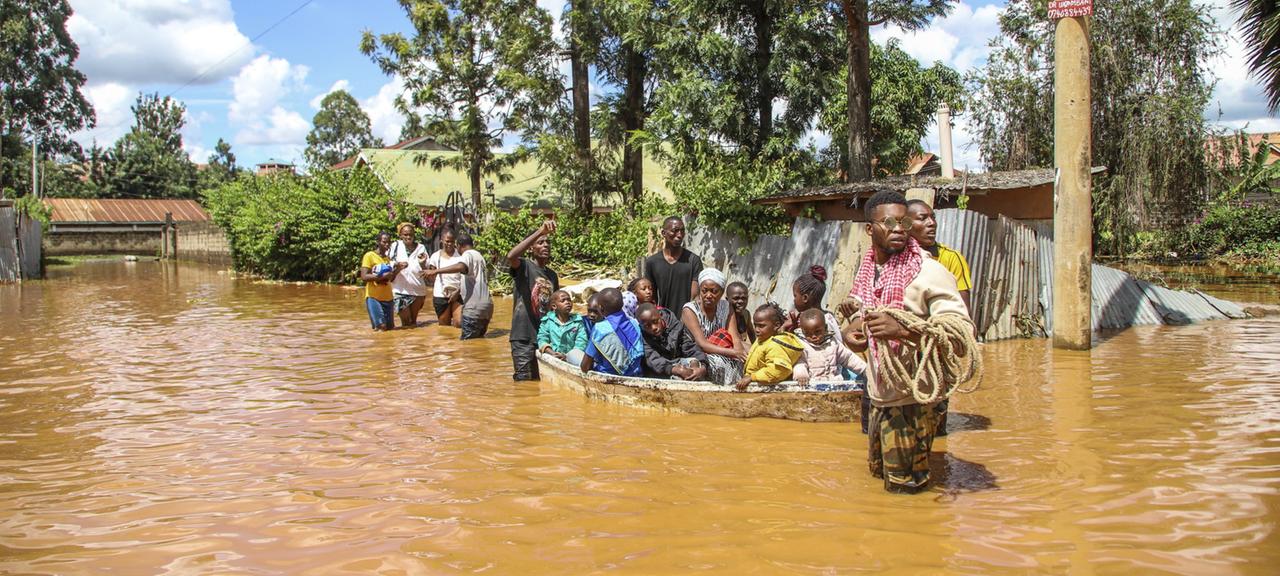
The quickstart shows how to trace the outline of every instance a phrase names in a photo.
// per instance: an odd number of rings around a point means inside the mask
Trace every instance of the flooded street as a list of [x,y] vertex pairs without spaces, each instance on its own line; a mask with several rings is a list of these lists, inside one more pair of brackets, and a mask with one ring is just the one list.
[[[865,469],[866,438],[854,426],[672,414],[596,403],[567,390],[509,381],[509,299],[498,302],[497,335],[460,345],[457,330],[433,326],[384,334],[369,331],[360,291],[331,286],[255,283],[194,264],[94,261],[50,269],[49,280],[0,287],[0,572],[25,574],[290,573],[301,574],[592,573],[842,574],[863,571],[922,573],[1274,574],[1280,554],[1280,317],[1174,327],[1144,326],[1111,336],[1089,353],[1052,351],[1047,340],[1014,340],[985,345],[987,377],[980,391],[953,399],[951,435],[938,443],[933,491],[917,496],[887,495]],[[1280,305],[1279,277],[1199,286],[1219,297]]]

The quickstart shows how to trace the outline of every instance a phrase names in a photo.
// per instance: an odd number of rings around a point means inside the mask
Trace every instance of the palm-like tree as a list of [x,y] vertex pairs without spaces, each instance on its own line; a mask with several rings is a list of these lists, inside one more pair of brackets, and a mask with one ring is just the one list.
[[1244,33],[1248,49],[1249,64],[1251,72],[1263,81],[1272,113],[1280,108],[1280,7],[1275,0],[1233,0],[1232,4],[1234,8],[1241,11],[1239,25]]

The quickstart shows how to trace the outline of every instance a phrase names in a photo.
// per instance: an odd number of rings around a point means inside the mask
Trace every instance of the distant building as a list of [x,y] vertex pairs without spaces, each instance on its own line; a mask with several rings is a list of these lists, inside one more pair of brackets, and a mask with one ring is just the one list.
[[210,216],[195,200],[183,199],[94,199],[46,198],[42,201],[51,209],[50,223],[42,236],[45,255],[58,255],[122,253],[145,255],[159,254],[161,247],[161,232],[168,214],[178,223],[209,222]]
[[295,165],[287,162],[270,159],[265,162],[256,165],[256,175],[266,175],[280,173],[296,174]]
[[[436,141],[435,137],[429,135],[404,140],[388,147],[382,148],[382,150],[404,150],[427,151],[454,151],[454,148],[445,145]],[[333,170],[342,170],[350,168],[355,165],[360,152],[338,163],[333,165],[328,169]]]

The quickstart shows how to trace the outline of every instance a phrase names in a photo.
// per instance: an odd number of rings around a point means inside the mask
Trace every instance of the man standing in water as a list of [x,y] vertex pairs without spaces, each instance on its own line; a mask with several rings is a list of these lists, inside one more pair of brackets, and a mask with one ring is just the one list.
[[697,277],[703,271],[703,265],[699,256],[683,248],[686,230],[683,220],[677,216],[670,216],[664,221],[661,231],[663,246],[661,250],[645,259],[644,266],[644,275],[652,284],[656,293],[657,303],[664,308],[675,311],[681,310],[684,304],[694,299],[698,291]]
[[930,480],[929,456],[935,431],[934,406],[917,403],[907,382],[896,381],[877,356],[883,346],[912,372],[921,360],[919,345],[920,334],[909,330],[882,310],[886,308],[901,309],[929,323],[949,314],[955,320],[972,325],[951,273],[934,259],[928,258],[909,232],[912,227],[905,198],[899,193],[888,191],[875,194],[864,206],[872,245],[863,258],[848,299],[838,307],[846,317],[862,309],[869,353],[867,392],[871,400],[868,463],[872,475],[883,478],[886,491],[913,494],[924,489]]
[[971,272],[967,261],[962,254],[936,241],[937,225],[933,209],[924,200],[914,199],[908,202],[908,214],[912,221],[912,227],[910,234],[918,243],[956,278],[958,291],[967,308],[970,306],[970,292],[972,285]]
[[[536,336],[539,323],[543,314],[549,312],[551,294],[559,289],[557,273],[547,267],[551,258],[551,245],[549,237],[556,229],[554,220],[548,220],[512,249],[506,257],[514,283],[512,327],[509,337],[514,368],[513,377],[514,381],[539,380],[536,356]],[[533,258],[524,258],[526,252],[530,253]]]
[[[932,207],[921,199],[908,200],[907,208],[908,214],[912,221],[912,227],[910,234],[919,244],[955,277],[958,291],[967,309],[970,309],[970,291],[972,283],[969,265],[962,254],[936,241],[937,224]],[[937,404],[936,415],[937,421],[936,436],[943,436],[947,435],[946,424],[949,398]],[[972,319],[972,310],[969,315]]]

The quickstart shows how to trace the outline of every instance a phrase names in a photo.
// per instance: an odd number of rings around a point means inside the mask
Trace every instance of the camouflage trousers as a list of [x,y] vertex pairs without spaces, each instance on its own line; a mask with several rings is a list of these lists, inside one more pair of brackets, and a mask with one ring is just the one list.
[[869,434],[868,463],[871,474],[878,478],[883,478],[885,489],[890,492],[905,493],[917,493],[926,487],[930,479],[930,471],[928,457],[931,450],[936,426],[936,407],[932,405],[909,404],[904,406],[882,407],[872,406],[869,422]]

